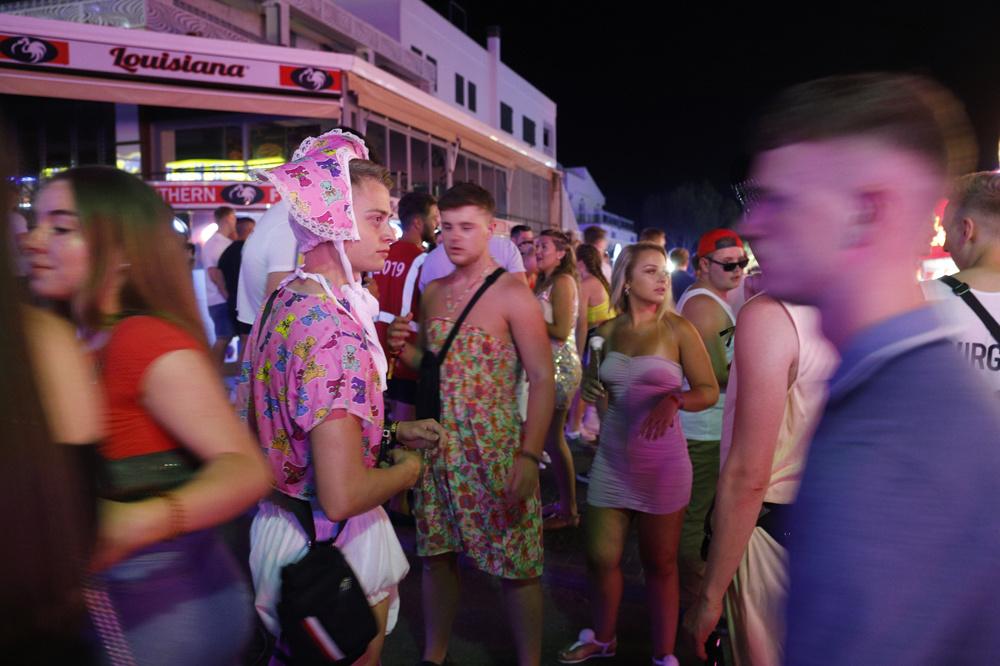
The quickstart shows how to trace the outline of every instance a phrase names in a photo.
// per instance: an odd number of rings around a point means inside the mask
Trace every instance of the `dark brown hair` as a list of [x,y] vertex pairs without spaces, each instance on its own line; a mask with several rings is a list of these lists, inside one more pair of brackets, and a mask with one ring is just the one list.
[[400,199],[398,206],[398,215],[403,228],[408,230],[415,218],[419,217],[425,220],[429,216],[431,207],[437,203],[436,198],[429,194],[420,192],[409,192]]
[[944,175],[964,172],[975,158],[975,146],[969,122],[962,106],[952,93],[934,81],[920,76],[884,73],[863,73],[822,78],[794,86],[781,93],[764,111],[750,145],[752,152],[757,153],[797,143],[831,140],[859,136],[870,137],[920,156]]
[[603,227],[596,225],[587,226],[583,231],[583,243],[592,245],[606,238],[607,236],[607,232]]
[[577,259],[582,262],[592,276],[599,280],[607,292],[610,299],[611,291],[611,287],[603,272],[603,265],[600,251],[591,245],[585,244],[580,244],[576,250]]
[[575,255],[570,238],[564,232],[553,229],[544,229],[539,236],[541,238],[549,238],[553,243],[558,251],[566,252],[563,258],[553,271],[547,282],[550,282],[558,276],[563,274],[570,275],[574,280],[578,280]]
[[646,227],[641,230],[639,237],[639,241],[662,242],[666,242],[666,232],[662,229],[651,227]]
[[236,211],[233,207],[224,205],[216,208],[213,212],[214,218],[217,223],[221,221],[225,217],[231,214],[235,215]]
[[90,272],[79,296],[74,299],[74,317],[80,325],[93,332],[105,326],[107,316],[100,311],[100,298],[113,279],[116,271],[122,271],[124,280],[119,298],[122,313],[159,316],[181,327],[202,344],[206,344],[205,333],[196,302],[184,240],[172,227],[173,213],[157,193],[135,176],[111,167],[93,166],[71,169],[56,176],[52,182],[63,181],[71,186],[91,261]]
[[439,198],[438,205],[440,211],[452,210],[466,206],[475,206],[488,212],[491,216],[495,213],[496,205],[493,196],[485,189],[473,183],[459,182],[449,189]]
[[[4,563],[0,570],[0,641],[7,660],[29,659],[27,652],[17,653],[18,643],[30,650],[37,663],[47,662],[44,656],[61,647],[57,641],[75,636],[85,612],[81,582],[91,539],[91,498],[84,495],[81,474],[71,464],[69,446],[55,444],[42,407],[36,371],[28,346],[23,291],[14,280],[7,211],[11,209],[10,190],[2,188],[0,196],[0,264],[0,362],[5,371],[0,387],[0,469],[4,469],[4,480],[0,487],[0,506],[8,507],[5,523]],[[5,153],[0,150],[0,182],[4,181],[8,173]],[[0,135],[0,145],[9,145]],[[44,640],[55,638],[51,646]]]

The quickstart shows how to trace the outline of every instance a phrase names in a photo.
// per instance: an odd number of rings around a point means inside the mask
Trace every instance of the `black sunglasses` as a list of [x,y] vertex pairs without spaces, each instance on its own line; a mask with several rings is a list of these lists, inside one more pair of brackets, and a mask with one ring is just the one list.
[[742,269],[746,268],[749,263],[749,258],[744,257],[737,261],[733,262],[724,262],[718,261],[710,257],[706,257],[704,258],[711,262],[721,266],[723,271],[728,272],[734,271],[738,267]]

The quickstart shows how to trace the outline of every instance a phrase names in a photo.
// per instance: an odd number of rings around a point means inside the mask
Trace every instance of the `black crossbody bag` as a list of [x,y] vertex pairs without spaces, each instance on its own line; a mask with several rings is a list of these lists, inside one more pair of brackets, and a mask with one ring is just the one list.
[[424,350],[419,369],[418,389],[416,399],[416,418],[421,419],[432,418],[440,421],[441,410],[440,387],[440,371],[446,356],[464,321],[476,303],[490,286],[494,284],[504,272],[504,268],[498,268],[488,276],[470,300],[460,315],[442,347],[436,354],[427,349]]
[[[341,552],[333,543],[346,521],[339,522],[333,539],[317,542],[311,504],[274,491],[271,500],[294,515],[306,533],[310,549],[303,558],[282,568],[280,600],[277,606],[277,613],[281,627],[281,641],[275,655],[291,666],[307,666],[335,663],[352,663],[363,655],[378,632],[376,620],[360,582]],[[287,654],[280,648],[287,647]]]

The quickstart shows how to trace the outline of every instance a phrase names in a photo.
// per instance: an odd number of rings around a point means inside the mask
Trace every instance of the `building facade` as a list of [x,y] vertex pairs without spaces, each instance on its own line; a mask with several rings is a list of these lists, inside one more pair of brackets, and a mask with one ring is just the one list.
[[574,220],[573,224],[581,230],[593,225],[601,226],[607,232],[609,241],[609,254],[614,260],[624,246],[635,243],[638,238],[633,221],[622,216],[604,210],[606,202],[604,195],[586,167],[572,167],[564,170],[564,186],[569,210]]
[[[255,216],[274,200],[274,192],[253,182],[248,170],[284,163],[301,140],[342,124],[363,133],[372,151],[394,174],[397,197],[410,190],[439,194],[457,181],[474,181],[489,190],[498,202],[498,218],[508,224],[526,223],[539,229],[561,225],[563,193],[555,156],[556,105],[500,62],[500,38],[494,33],[485,49],[418,0],[356,2],[321,0],[95,0],[67,2],[33,0],[2,5],[0,17],[0,106],[16,144],[17,174],[30,180],[79,164],[114,164],[153,182],[195,234],[210,223],[212,207],[226,203]],[[512,109],[518,125],[506,131],[504,107]]]

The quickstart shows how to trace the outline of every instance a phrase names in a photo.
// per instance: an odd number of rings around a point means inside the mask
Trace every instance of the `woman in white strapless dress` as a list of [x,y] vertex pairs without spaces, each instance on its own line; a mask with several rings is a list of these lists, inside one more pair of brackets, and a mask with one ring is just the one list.
[[[630,523],[637,523],[641,558],[648,592],[654,665],[677,664],[673,653],[679,607],[679,589],[676,561],[684,510],[689,501],[692,481],[691,465],[677,410],[702,411],[717,402],[719,390],[706,349],[693,325],[672,311],[667,258],[661,245],[641,243],[625,248],[615,265],[611,294],[619,316],[603,324],[596,334],[606,341],[600,352],[592,354],[583,386],[583,396],[603,410],[600,442],[591,472],[585,521],[594,628],[581,631],[577,641],[558,654],[560,663],[578,663],[597,656],[612,656],[616,648],[615,629],[622,590],[620,563]],[[685,377],[691,389],[682,388]]]

